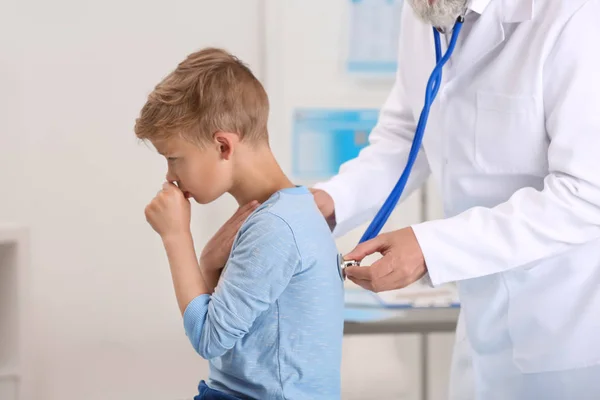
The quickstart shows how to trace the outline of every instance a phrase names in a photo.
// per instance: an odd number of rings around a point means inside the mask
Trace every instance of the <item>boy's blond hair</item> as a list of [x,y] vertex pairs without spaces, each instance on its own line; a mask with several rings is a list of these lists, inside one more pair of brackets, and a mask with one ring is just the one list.
[[237,133],[243,141],[250,143],[268,143],[267,125],[269,109],[268,97],[263,87],[247,66],[234,56],[221,49],[208,48],[189,55],[175,70],[160,82],[149,96],[135,125],[135,132],[138,138],[146,140],[163,140],[173,136],[178,136],[202,146],[210,141],[217,131]]

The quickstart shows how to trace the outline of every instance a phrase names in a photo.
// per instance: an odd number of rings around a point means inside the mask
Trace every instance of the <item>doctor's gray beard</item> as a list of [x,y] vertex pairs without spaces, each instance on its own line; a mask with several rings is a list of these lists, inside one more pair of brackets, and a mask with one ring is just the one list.
[[412,7],[418,17],[426,23],[430,24],[435,27],[444,28],[451,28],[455,23],[458,16],[462,14],[466,7],[468,0],[434,0],[432,5],[429,0],[408,0],[408,2]]

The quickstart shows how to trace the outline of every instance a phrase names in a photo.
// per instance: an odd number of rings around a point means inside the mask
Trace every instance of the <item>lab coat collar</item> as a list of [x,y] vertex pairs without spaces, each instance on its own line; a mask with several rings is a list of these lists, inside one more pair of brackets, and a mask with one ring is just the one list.
[[489,4],[491,0],[471,0],[468,5],[468,9],[475,12],[481,15]]
[[[501,13],[500,20],[505,23],[517,23],[531,20],[534,15],[534,8],[535,0],[495,0],[503,3],[500,7]],[[468,7],[469,11],[473,11],[481,15],[489,5],[492,0],[470,0]]]
[[527,21],[533,18],[534,0],[471,0],[468,6],[469,10],[480,14],[479,18],[475,21],[471,31],[465,40],[462,51],[456,53],[457,77],[462,74],[466,73],[488,54],[498,47],[505,39],[504,23],[514,23]]
[[528,21],[532,20],[534,16],[534,6],[535,0],[502,0],[503,4],[501,8],[502,12],[501,20],[505,23],[516,23]]

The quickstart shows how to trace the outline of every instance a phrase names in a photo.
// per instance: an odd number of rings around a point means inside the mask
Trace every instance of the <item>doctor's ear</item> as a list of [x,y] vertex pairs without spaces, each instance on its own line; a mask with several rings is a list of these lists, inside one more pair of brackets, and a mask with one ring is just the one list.
[[227,132],[218,132],[214,134],[214,142],[217,147],[220,154],[221,158],[225,160],[229,160],[233,154],[237,145],[239,142],[239,135],[235,133]]

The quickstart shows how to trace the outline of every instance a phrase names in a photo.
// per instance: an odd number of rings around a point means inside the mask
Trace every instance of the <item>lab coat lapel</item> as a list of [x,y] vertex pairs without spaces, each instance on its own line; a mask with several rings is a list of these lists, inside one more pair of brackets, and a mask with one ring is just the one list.
[[466,73],[488,54],[490,53],[505,40],[505,34],[502,19],[501,11],[498,5],[503,2],[491,2],[483,14],[477,19],[468,35],[464,38],[464,42],[460,52],[457,52],[456,69],[457,76]]
[[505,39],[504,23],[518,23],[531,20],[534,16],[535,0],[499,0],[489,2],[485,7],[482,7],[482,13],[473,26],[467,37],[464,40],[464,44],[461,51],[457,56],[457,74],[467,73],[472,68],[487,55],[499,46]]
[[534,16],[535,4],[535,0],[504,0],[501,12],[501,18],[504,23],[517,23],[531,20]]

